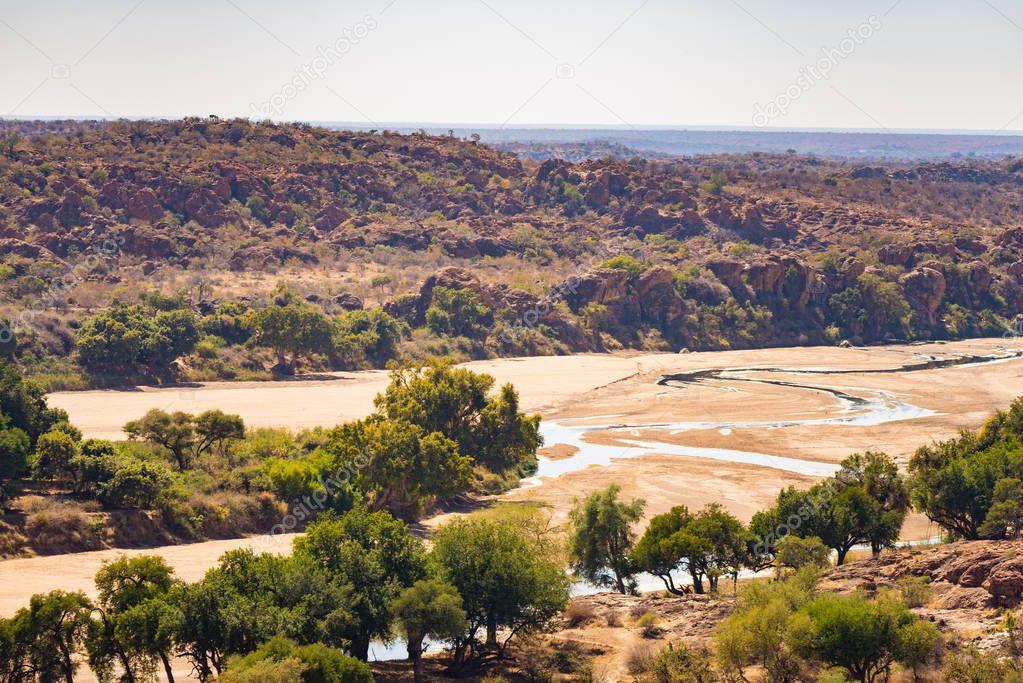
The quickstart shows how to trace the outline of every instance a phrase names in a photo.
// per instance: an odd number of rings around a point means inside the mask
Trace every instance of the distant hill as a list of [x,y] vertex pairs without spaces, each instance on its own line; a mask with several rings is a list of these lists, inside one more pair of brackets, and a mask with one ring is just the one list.
[[[998,158],[1010,155],[1023,155],[1023,134],[892,132],[858,132],[737,130],[614,129],[574,128],[521,128],[465,127],[451,128],[455,136],[465,137],[478,133],[482,142],[519,153],[530,158],[562,158],[579,161],[579,154],[564,154],[565,145],[606,147],[612,150],[626,148],[641,156],[683,156],[756,152],[781,153],[794,150],[798,153],[834,158],[908,160],[946,160],[964,158]],[[427,133],[444,135],[449,128],[425,127]],[[397,132],[412,132],[420,129],[407,126],[397,126]],[[337,124],[322,124],[333,128]]]

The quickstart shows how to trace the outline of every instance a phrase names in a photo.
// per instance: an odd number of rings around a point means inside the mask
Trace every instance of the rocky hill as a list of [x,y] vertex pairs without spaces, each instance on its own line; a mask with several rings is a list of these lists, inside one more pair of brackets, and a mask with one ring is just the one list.
[[[464,139],[416,134],[332,131],[301,125],[258,124],[243,120],[189,119],[163,122],[0,122],[0,281],[8,317],[44,298],[43,310],[71,312],[101,308],[116,295],[150,286],[170,295],[203,280],[204,291],[191,298],[210,307],[240,295],[258,303],[273,285],[257,276],[292,281],[311,302],[342,300],[346,309],[362,305],[371,296],[415,327],[421,325],[434,284],[472,288],[490,309],[489,325],[534,328],[546,338],[528,347],[503,348],[496,335],[469,355],[636,347],[715,348],[1004,334],[1023,310],[1023,161],[863,165],[788,154],[645,159],[529,160]],[[70,271],[90,294],[43,296]],[[82,269],[82,261],[113,243],[117,258]],[[52,323],[53,338],[66,338],[69,320]]]

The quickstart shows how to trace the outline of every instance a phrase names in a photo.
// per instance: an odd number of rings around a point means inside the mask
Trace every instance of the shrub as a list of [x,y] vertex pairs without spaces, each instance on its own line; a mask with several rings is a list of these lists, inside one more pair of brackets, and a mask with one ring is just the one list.
[[897,582],[898,590],[903,603],[909,608],[916,608],[923,607],[932,600],[933,591],[930,586],[930,577],[925,576],[921,577],[904,577]]
[[647,267],[631,256],[627,255],[618,255],[606,260],[599,264],[598,268],[624,270],[634,277],[643,273]]
[[97,497],[106,508],[121,508],[150,509],[158,496],[171,485],[171,473],[163,465],[140,461],[135,461],[123,465],[116,469],[110,479],[97,486]]
[[656,637],[661,632],[657,625],[660,621],[659,615],[652,611],[648,611],[639,617],[633,624],[640,629],[643,637],[648,638]]
[[635,676],[645,673],[648,669],[653,661],[657,653],[655,646],[644,643],[639,643],[630,648],[626,655],[625,660],[626,667],[629,672]]
[[648,663],[642,680],[652,683],[713,683],[719,679],[711,667],[711,658],[706,651],[689,649],[683,643],[669,645],[663,649]]

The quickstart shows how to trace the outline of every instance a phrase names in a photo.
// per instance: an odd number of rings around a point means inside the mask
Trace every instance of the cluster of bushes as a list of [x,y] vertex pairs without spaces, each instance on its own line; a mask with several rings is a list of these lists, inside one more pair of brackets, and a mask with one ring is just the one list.
[[162,559],[151,555],[106,562],[96,576],[97,600],[61,591],[36,596],[11,619],[0,620],[0,680],[72,680],[83,659],[101,680],[149,681],[160,671],[173,682],[172,659],[184,656],[202,681],[304,681],[308,683],[364,683],[374,680],[366,663],[371,643],[403,637],[418,681],[422,680],[424,640],[450,642],[452,671],[475,669],[503,656],[512,638],[542,629],[566,607],[569,586],[547,520],[535,513],[465,517],[438,530],[429,553],[401,521],[359,505],[343,515],[332,514],[311,525],[304,536],[296,540],[290,557],[231,550],[198,583],[182,583]]
[[[263,369],[257,350],[266,349],[274,363],[271,370],[280,374],[292,374],[300,361],[307,361],[314,367],[346,368],[371,366],[380,367],[399,354],[399,346],[409,331],[402,323],[378,309],[350,311],[336,316],[328,316],[321,308],[300,299],[285,288],[279,288],[269,305],[259,308],[240,301],[226,301],[206,315],[198,316],[182,297],[164,297],[150,293],[142,303],[128,304],[115,301],[109,308],[84,320],[76,335],[77,360],[85,370],[95,376],[116,379],[166,379],[174,376],[174,362],[183,357],[200,372],[212,372],[217,377],[233,378],[242,371]],[[222,358],[231,349],[241,350],[241,367],[233,367]]]
[[[395,367],[389,387],[376,398],[377,411],[372,416],[327,430],[315,429],[293,435],[281,429],[247,430],[241,418],[215,409],[196,415],[155,409],[124,425],[129,441],[85,440],[60,411],[49,411],[38,388],[22,380],[13,366],[3,365],[5,416],[0,436],[0,483],[8,486],[26,477],[54,488],[81,507],[93,500],[107,512],[138,510],[155,517],[155,526],[180,538],[224,537],[274,525],[290,509],[303,521],[326,510],[345,511],[361,500],[372,510],[385,510],[405,520],[414,520],[433,505],[472,491],[501,492],[536,469],[536,450],[540,447],[539,416],[527,416],[519,410],[517,393],[510,384],[495,390],[493,377],[454,367],[450,361],[433,359],[423,366]],[[62,513],[47,517],[47,538],[58,539],[53,520],[66,520],[66,539],[52,547],[71,548],[84,516]]]

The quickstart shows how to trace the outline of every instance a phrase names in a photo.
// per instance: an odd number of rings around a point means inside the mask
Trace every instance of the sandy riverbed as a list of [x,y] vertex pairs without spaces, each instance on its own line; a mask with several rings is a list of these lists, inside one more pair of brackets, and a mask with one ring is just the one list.
[[[664,374],[712,368],[756,367],[876,369],[897,367],[926,355],[988,354],[1004,348],[1023,349],[1023,340],[993,340],[862,349],[818,348],[621,356],[590,355],[489,361],[469,364],[518,386],[524,409],[543,412],[544,417],[594,424],[798,420],[835,417],[844,407],[826,392],[745,382],[722,381],[676,387],[657,386],[656,380]],[[749,451],[833,463],[858,450],[884,450],[904,461],[919,444],[954,436],[959,427],[977,428],[994,409],[1002,408],[1023,391],[1023,358],[989,365],[884,374],[798,375],[799,382],[826,387],[842,387],[854,394],[878,390],[935,413],[928,417],[876,425],[837,426],[833,425],[689,431],[674,435],[642,432],[645,439],[673,444]],[[241,414],[249,425],[309,427],[360,417],[372,411],[372,397],[387,384],[386,372],[340,373],[332,379],[268,383],[212,383],[194,387],[52,394],[50,404],[65,408],[87,436],[118,438],[122,424],[154,407],[195,412],[215,407]],[[509,494],[506,499],[535,501],[549,507],[557,520],[564,520],[575,498],[614,482],[621,484],[626,495],[647,499],[647,517],[682,503],[693,509],[717,500],[744,520],[771,503],[778,489],[789,484],[808,485],[813,479],[774,468],[652,453],[601,467],[585,468]],[[34,593],[55,588],[84,589],[101,561],[124,552],[118,550],[0,562],[0,614],[8,614]],[[247,545],[247,541],[215,542],[159,549],[185,578],[196,579],[228,548]],[[931,538],[937,531],[922,518],[913,517],[903,533],[905,539]],[[596,432],[586,437],[598,443],[613,436]]]

